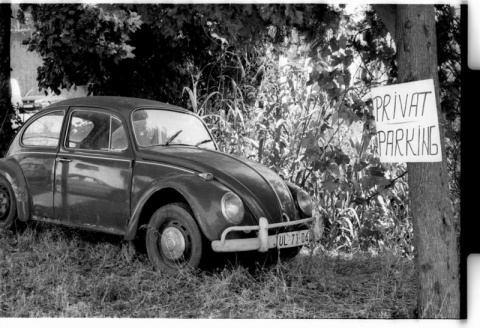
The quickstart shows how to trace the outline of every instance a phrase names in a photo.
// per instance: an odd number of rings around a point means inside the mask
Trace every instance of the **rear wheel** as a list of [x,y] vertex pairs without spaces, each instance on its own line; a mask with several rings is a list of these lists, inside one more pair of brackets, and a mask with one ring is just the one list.
[[0,229],[10,229],[16,219],[17,211],[16,203],[14,194],[10,184],[6,179],[0,176]]
[[174,203],[162,207],[153,214],[148,224],[146,236],[146,245],[148,257],[157,270],[169,273],[174,273],[182,269],[195,269],[199,266],[202,256],[203,249],[201,232],[195,220],[187,207],[181,203]]

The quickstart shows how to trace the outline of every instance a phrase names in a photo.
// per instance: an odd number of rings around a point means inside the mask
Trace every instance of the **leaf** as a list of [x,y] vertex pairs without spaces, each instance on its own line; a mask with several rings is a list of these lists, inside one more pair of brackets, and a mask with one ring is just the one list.
[[339,165],[343,165],[351,163],[350,162],[350,157],[346,154],[342,152],[341,152],[335,156],[335,163]]
[[250,138],[246,138],[247,141],[253,146],[258,149],[259,147],[259,146],[258,142]]
[[329,124],[325,122],[326,123],[323,123],[320,129],[320,130],[322,134],[325,130],[329,129],[333,129],[332,128]]
[[[326,58],[332,54],[332,52],[330,48],[328,47],[324,47],[321,51],[321,56],[324,58]],[[324,65],[327,67],[328,67],[328,65]]]
[[[344,62],[344,67],[347,68],[354,62],[354,57],[351,55],[349,55],[345,57]],[[347,70],[345,73],[345,74],[349,74],[350,76],[350,71]]]
[[226,38],[220,36],[216,33],[211,33],[211,36],[216,39],[221,41],[222,45],[224,44],[228,44],[228,42]]
[[390,180],[389,180],[386,178],[382,176],[383,177],[375,177],[374,181],[375,181],[376,184],[383,186],[387,186],[391,184]]
[[285,124],[285,120],[283,119],[281,119],[277,121],[275,125],[275,128],[278,129],[283,125]]
[[197,101],[194,91],[188,87],[184,87],[183,90],[182,95],[186,90],[188,94],[192,105],[192,110],[193,108],[194,113],[197,113],[198,112]]
[[320,75],[319,71],[316,69],[312,70],[309,75],[310,79],[310,80],[317,81],[319,79]]
[[294,162],[296,162],[297,163],[302,161],[305,156],[304,155],[300,155],[297,159],[296,158]]
[[312,282],[307,283],[307,288],[312,289],[317,289],[318,287],[318,285]]
[[220,92],[216,91],[215,92],[211,92],[206,98],[202,105],[201,104],[200,109],[203,109],[206,105],[209,99],[215,95],[217,95],[217,94],[221,96],[223,95]]
[[335,39],[337,38],[332,37],[330,40],[329,44],[331,49],[333,53],[339,50],[339,45],[337,40]]
[[339,177],[341,175],[339,167],[336,163],[332,163],[331,165],[330,163],[329,170],[335,177]]
[[340,38],[338,43],[340,48],[345,49],[347,44],[347,38],[342,34]]
[[343,55],[339,56],[333,55],[331,57],[332,62],[331,63],[332,66],[334,67],[342,63],[344,58],[344,56]]
[[383,214],[387,214],[388,212],[387,207],[386,209],[384,198],[380,195],[378,195],[377,198],[379,204]]
[[332,125],[336,125],[338,123],[339,117],[339,112],[337,111],[338,112],[334,112],[331,117],[332,121]]
[[[375,166],[373,166],[369,168],[368,171],[369,174],[374,177],[384,177],[384,171],[382,168]],[[370,163],[371,165],[375,165],[375,164],[371,159]]]
[[322,183],[322,188],[328,191],[329,192],[333,192],[337,189],[338,185],[338,184],[330,180],[327,181]]
[[361,150],[360,147],[361,147],[360,143],[356,137],[352,135],[352,136],[349,141],[352,148],[356,151],[356,155],[359,155]]
[[354,232],[352,223],[350,219],[347,217],[345,216],[341,218],[347,223],[349,230],[350,233],[352,237],[354,236]]

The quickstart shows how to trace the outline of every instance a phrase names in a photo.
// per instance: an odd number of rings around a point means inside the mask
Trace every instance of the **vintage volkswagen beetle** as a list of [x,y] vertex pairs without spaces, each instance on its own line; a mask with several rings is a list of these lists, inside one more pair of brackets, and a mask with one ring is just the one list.
[[146,227],[145,239],[148,256],[157,269],[172,272],[183,267],[196,268],[207,252],[224,252],[284,250],[287,256],[295,255],[302,246],[319,235],[319,223],[312,218],[312,203],[308,194],[295,185],[283,181],[277,174],[258,163],[217,151],[217,146],[205,124],[198,116],[182,108],[150,100],[118,97],[85,97],[62,101],[48,107],[28,120],[16,136],[4,158],[0,159],[0,228],[9,228],[17,218],[22,221],[31,219],[121,235],[126,240],[132,240],[138,236],[141,227]]

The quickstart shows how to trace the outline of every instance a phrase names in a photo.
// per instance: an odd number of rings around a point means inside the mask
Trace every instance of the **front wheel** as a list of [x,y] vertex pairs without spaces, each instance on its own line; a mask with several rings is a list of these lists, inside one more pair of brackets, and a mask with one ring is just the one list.
[[148,225],[146,237],[146,245],[148,257],[157,270],[169,273],[174,273],[182,269],[195,269],[199,266],[202,256],[202,235],[194,218],[185,205],[180,203],[176,203],[163,206],[156,211],[152,216]]
[[17,213],[16,212],[17,206],[16,208],[16,203],[14,194],[9,182],[4,178],[0,176],[0,229],[9,229],[13,224],[16,218]]

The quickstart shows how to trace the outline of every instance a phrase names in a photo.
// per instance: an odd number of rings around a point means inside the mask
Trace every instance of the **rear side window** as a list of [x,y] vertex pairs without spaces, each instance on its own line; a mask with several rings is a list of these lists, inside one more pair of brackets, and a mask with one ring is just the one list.
[[34,146],[49,147],[56,148],[58,144],[64,116],[64,111],[57,111],[43,116],[37,119],[28,126],[23,134],[22,139],[22,144],[26,146]]
[[88,150],[107,151],[120,151],[127,149],[127,142],[125,130],[120,120],[117,118],[105,113],[90,111],[80,110],[73,112],[69,128],[67,144],[68,148],[72,148]]
[[126,150],[128,145],[126,133],[121,121],[117,118],[113,117],[111,117],[111,149],[114,150]]

